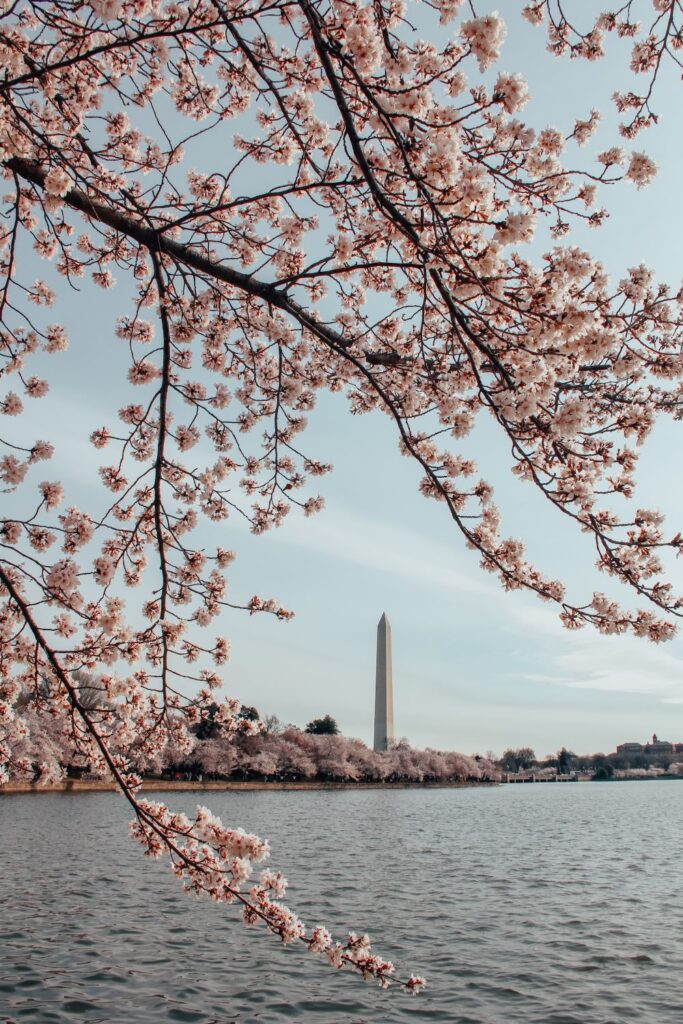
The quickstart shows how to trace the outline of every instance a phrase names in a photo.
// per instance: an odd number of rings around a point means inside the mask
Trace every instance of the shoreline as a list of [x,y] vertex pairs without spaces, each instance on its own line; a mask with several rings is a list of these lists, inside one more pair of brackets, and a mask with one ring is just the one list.
[[[166,792],[199,791],[213,792],[224,791],[299,791],[354,789],[466,788],[497,785],[497,782],[397,782],[393,783],[371,782],[346,782],[309,780],[300,782],[291,781],[239,780],[211,781],[204,782],[176,780],[144,779],[140,791],[149,792],[159,791]],[[0,786],[0,797],[4,795],[33,793],[40,794],[63,793],[118,792],[117,784],[109,780],[94,781],[70,779],[59,783],[44,785],[33,782],[11,781]]]
[[[448,782],[370,782],[313,780],[297,781],[239,780],[194,781],[159,779],[143,779],[141,792],[203,792],[294,791],[346,790],[439,789],[489,787],[514,784],[505,780],[496,781]],[[58,783],[45,785],[35,782],[11,781],[0,785],[0,796],[18,794],[56,794],[110,792],[118,792],[118,786],[113,781],[68,779]],[[654,777],[636,777],[621,779],[610,778],[597,780],[591,778],[572,780],[579,782],[622,782],[683,780],[683,775],[665,775]],[[530,780],[515,780],[515,784],[535,784]]]

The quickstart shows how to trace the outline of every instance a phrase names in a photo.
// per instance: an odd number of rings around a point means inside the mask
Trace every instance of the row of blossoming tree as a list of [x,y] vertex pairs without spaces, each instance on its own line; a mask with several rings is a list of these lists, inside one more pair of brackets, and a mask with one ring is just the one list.
[[209,777],[241,776],[285,780],[317,779],[327,781],[375,783],[423,783],[493,781],[501,777],[495,765],[484,759],[467,756],[453,751],[419,750],[402,743],[387,751],[374,751],[359,740],[340,736],[311,736],[289,727],[281,734],[250,737],[231,744],[220,738],[211,738],[199,742],[185,763],[191,772],[199,770]]
[[[420,466],[423,494],[440,500],[466,544],[507,589],[524,588],[555,604],[566,626],[667,639],[683,604],[662,573],[661,551],[683,546],[656,511],[628,507],[638,449],[659,414],[681,415],[680,298],[638,265],[612,283],[598,260],[571,242],[572,224],[605,219],[596,199],[606,185],[647,185],[657,168],[632,139],[655,120],[655,87],[666,61],[678,62],[682,43],[680,0],[636,0],[587,20],[582,5],[533,0],[522,12],[556,55],[599,60],[613,37],[630,39],[634,89],[615,96],[623,119],[620,143],[578,158],[598,126],[598,111],[577,110],[574,123],[536,132],[518,117],[529,95],[521,74],[493,71],[506,33],[501,17],[455,0],[371,0],[2,0],[0,19],[0,159],[3,174],[0,313],[3,515],[0,540],[0,771],[22,770],[22,746],[37,713],[52,715],[87,762],[114,777],[135,814],[133,833],[151,856],[166,855],[187,888],[242,907],[244,919],[388,984],[393,965],[372,953],[365,937],[336,945],[322,926],[311,931],[280,902],[285,879],[268,870],[251,882],[252,864],[266,857],[268,844],[199,810],[194,820],[140,797],[132,750],[152,760],[169,742],[182,749],[214,698],[225,735],[240,727],[238,701],[218,695],[229,646],[217,629],[227,607],[289,618],[290,612],[269,597],[230,602],[225,577],[234,554],[219,544],[225,518],[247,521],[255,534],[281,524],[294,505],[314,514],[323,500],[305,488],[331,468],[302,448],[301,434],[321,389],[346,393],[352,413],[381,410],[392,419],[402,452]],[[102,455],[98,482],[73,495],[45,467],[65,436],[35,437],[31,405],[64,379],[68,335],[58,310],[77,301],[83,277],[105,290],[120,282],[120,317],[111,325],[98,318],[92,341],[109,371],[91,385],[118,389],[119,415],[93,426],[90,441]],[[522,541],[504,536],[490,485],[458,447],[483,411],[505,437],[513,471],[593,542],[599,568],[637,598],[634,606],[600,594],[574,597],[526,559]],[[83,668],[102,675],[102,702],[84,702],[74,673]],[[539,222],[552,233],[545,254],[532,260],[528,246]],[[201,520],[216,526],[210,543]]]
[[[191,740],[191,746],[185,741],[181,748],[170,742],[151,757],[145,750],[139,756],[134,746],[127,751],[140,776],[154,780],[159,777],[195,780],[259,780],[293,782],[315,781],[354,783],[455,783],[496,781],[501,777],[497,766],[485,758],[468,756],[453,751],[423,750],[412,748],[404,739],[387,751],[375,751],[359,740],[338,735],[312,735],[293,726],[287,726],[253,735],[224,735],[220,727],[211,725]],[[24,765],[15,771],[16,779],[38,780],[46,785],[62,778],[65,769],[72,775],[94,779],[106,777],[105,773],[92,772],[90,764],[85,763],[74,739],[60,728],[60,722],[48,713],[29,706],[25,712],[29,728],[17,753],[17,761]],[[87,689],[86,700],[91,700]]]

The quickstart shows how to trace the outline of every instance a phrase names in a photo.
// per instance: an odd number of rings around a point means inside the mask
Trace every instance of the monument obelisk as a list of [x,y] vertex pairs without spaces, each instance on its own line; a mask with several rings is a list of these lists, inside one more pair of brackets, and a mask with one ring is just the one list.
[[388,750],[394,740],[393,708],[392,654],[391,647],[391,629],[387,616],[383,613],[377,628],[376,683],[374,729],[374,750],[381,751]]

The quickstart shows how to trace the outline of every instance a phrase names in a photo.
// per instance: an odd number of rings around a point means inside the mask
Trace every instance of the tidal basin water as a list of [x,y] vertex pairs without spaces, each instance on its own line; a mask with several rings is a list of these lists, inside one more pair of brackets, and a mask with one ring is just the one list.
[[198,801],[209,804],[223,819],[270,837],[273,865],[284,869],[290,881],[289,901],[308,923],[370,931],[379,950],[405,969],[428,975],[429,988],[416,998],[372,987],[347,971],[334,972],[303,949],[284,947],[260,929],[246,931],[234,910],[184,895],[164,862],[149,862],[125,833],[129,811],[116,794],[36,795],[0,797],[0,1020],[3,1024],[100,1021],[107,1024],[299,1022],[342,1024],[444,1021],[454,1024],[680,1024],[683,1020],[683,893],[680,852],[683,782],[647,782],[509,786],[500,788],[163,794],[171,806],[190,811]]

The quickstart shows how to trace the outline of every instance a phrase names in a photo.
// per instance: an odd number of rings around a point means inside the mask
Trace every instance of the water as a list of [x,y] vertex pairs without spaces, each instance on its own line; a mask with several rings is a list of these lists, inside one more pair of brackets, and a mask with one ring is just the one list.
[[126,835],[127,808],[115,794],[0,797],[0,1021],[4,1024],[210,1022],[345,1024],[444,1021],[450,1024],[680,1024],[683,1019],[683,900],[679,854],[683,783],[652,781],[443,790],[399,790],[164,794],[172,806],[189,811],[200,799],[225,819],[270,837],[274,866],[285,868],[291,887],[288,901],[309,923],[371,932],[380,951],[406,970],[428,975],[429,988],[417,998],[380,990],[345,971],[336,973],[300,948],[283,948],[273,936],[243,928],[234,909],[185,896],[163,862],[148,862]]

